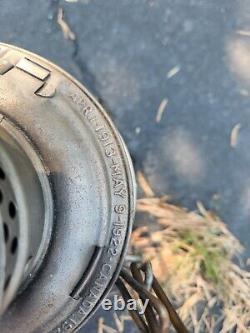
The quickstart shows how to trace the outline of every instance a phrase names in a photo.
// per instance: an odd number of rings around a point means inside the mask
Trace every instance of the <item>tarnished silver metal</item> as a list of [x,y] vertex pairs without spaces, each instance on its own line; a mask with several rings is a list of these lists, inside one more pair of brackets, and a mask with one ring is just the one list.
[[5,310],[22,284],[33,276],[39,267],[46,252],[50,240],[52,225],[53,208],[52,197],[50,187],[43,164],[29,141],[25,136],[21,129],[15,126],[9,121],[0,115],[0,188],[1,194],[0,213],[3,225],[5,248],[5,279],[1,304],[0,313]]
[[[0,320],[0,333],[49,333],[74,332],[90,317],[115,282],[122,265],[134,216],[135,206],[135,188],[134,173],[128,152],[120,135],[103,109],[85,88],[68,74],[47,60],[23,50],[0,43],[0,166],[5,176],[4,182],[0,180],[0,190],[6,192],[6,200],[15,204],[17,224],[13,228],[13,236],[20,238],[16,252],[16,257],[12,263],[8,256],[9,242],[4,241],[4,206],[0,202],[0,297],[3,301],[5,311]],[[11,272],[9,300],[4,302],[6,291],[1,295],[9,270]],[[22,164],[17,157],[19,153],[22,158]],[[4,160],[4,151],[8,159]]]

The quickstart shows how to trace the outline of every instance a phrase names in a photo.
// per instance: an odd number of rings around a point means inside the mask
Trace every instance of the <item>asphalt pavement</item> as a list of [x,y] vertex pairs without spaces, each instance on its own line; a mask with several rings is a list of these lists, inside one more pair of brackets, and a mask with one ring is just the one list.
[[[246,248],[245,257],[250,256],[250,35],[250,2],[246,0],[87,0],[71,1],[27,0],[0,0],[0,40],[28,49],[50,59],[71,73],[87,86],[106,108],[124,137],[132,156],[136,170],[142,170],[158,194],[169,194],[173,201],[195,210],[197,200],[202,201],[205,206],[216,211]],[[56,20],[59,8],[64,9],[65,19],[75,36],[75,40],[66,39]],[[95,330],[96,322],[94,318],[87,331]]]

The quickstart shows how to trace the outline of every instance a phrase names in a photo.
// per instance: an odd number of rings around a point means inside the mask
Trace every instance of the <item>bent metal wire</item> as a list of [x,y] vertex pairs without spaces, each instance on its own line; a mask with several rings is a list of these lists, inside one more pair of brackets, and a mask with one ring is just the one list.
[[[27,51],[5,44],[0,44],[0,315],[0,333],[67,333],[77,331],[90,317],[107,294],[117,279],[123,263],[134,218],[136,193],[133,167],[127,150],[121,137],[103,108],[81,84],[68,74],[50,62]],[[152,318],[152,329],[158,326],[158,319],[164,329],[167,327],[168,317],[166,310],[151,296],[153,308],[157,310],[156,323],[153,323],[153,309],[149,308],[147,318]],[[124,292],[122,279],[129,281],[128,273],[123,270],[118,281]],[[139,282],[139,272],[134,268],[134,274]],[[153,287],[157,283],[153,279]],[[138,291],[138,284],[134,284]]]
[[[153,274],[151,264],[147,263],[142,264],[138,263],[131,263],[130,268],[123,267],[116,284],[122,295],[125,300],[131,299],[136,293],[140,299],[144,300],[149,299],[149,303],[145,311],[145,316],[141,315],[135,310],[129,312],[140,331],[144,333],[162,333],[169,332],[171,323],[178,333],[188,333],[187,329],[183,323],[157,280]],[[125,287],[127,283],[130,288]],[[133,294],[131,296],[131,290]]]

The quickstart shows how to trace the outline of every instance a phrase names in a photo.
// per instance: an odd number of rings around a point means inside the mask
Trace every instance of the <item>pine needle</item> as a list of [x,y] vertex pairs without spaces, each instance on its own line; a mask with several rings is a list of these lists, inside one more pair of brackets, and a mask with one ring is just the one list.
[[230,144],[232,148],[235,148],[237,144],[238,140],[239,131],[241,127],[241,124],[239,123],[237,124],[233,127],[233,128],[231,132],[230,139]]
[[168,103],[168,99],[166,98],[164,98],[161,102],[157,111],[156,116],[156,121],[158,124],[161,120],[164,112]]
[[145,177],[142,172],[139,171],[137,174],[137,177],[139,185],[143,191],[147,198],[148,197],[154,197],[155,195],[153,191]]
[[180,67],[178,66],[176,66],[174,67],[168,71],[167,76],[168,79],[172,78],[174,76],[178,73],[179,73],[180,69]]
[[65,39],[74,40],[76,38],[74,33],[71,29],[67,22],[65,21],[64,17],[64,13],[62,8],[59,8],[57,18],[57,22],[61,29],[63,33]]
[[242,35],[240,36],[250,37],[250,31],[244,30],[239,30],[238,29],[237,34]]

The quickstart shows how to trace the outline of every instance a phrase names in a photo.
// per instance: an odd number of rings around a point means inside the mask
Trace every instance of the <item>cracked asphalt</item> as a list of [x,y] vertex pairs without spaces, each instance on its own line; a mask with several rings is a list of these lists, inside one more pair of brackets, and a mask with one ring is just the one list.
[[[136,170],[143,170],[157,194],[169,194],[175,202],[194,210],[197,200],[202,201],[206,207],[216,211],[246,248],[245,258],[250,256],[250,97],[250,4],[248,0],[119,0],[79,0],[75,2],[40,0],[0,0],[0,40],[28,49],[50,59],[71,73],[87,86],[106,108],[124,137],[133,158]],[[75,41],[66,40],[57,23],[58,8],[63,8],[65,12],[65,19],[77,37]],[[230,133],[236,124],[241,124],[235,147],[230,146]],[[156,114],[163,98],[168,101],[160,122],[156,123]],[[92,320],[88,327],[88,331],[95,331],[96,320]]]

